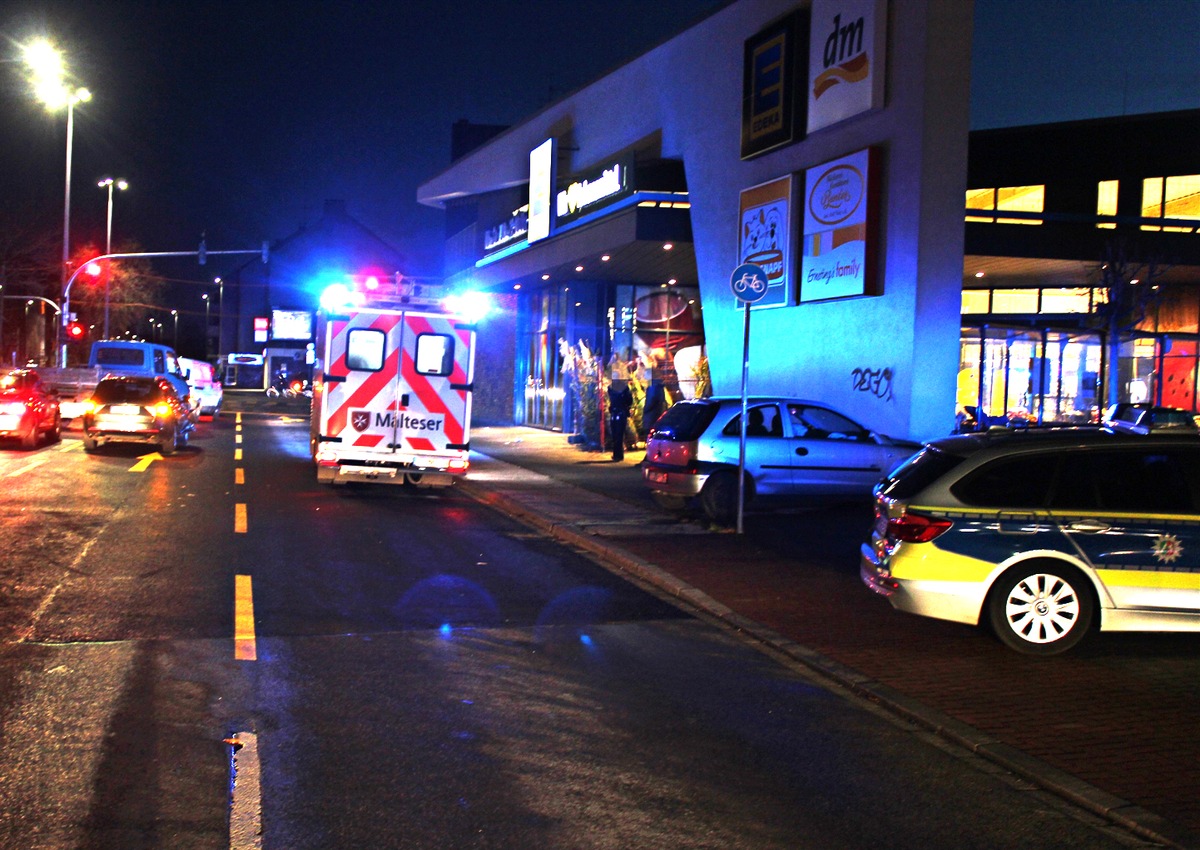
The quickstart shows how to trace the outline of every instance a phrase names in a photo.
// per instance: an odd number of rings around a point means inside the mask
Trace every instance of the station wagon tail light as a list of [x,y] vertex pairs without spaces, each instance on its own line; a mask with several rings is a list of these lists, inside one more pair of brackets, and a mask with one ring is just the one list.
[[84,410],[85,414],[95,414],[99,409],[100,405],[94,398],[84,401]]
[[932,541],[948,530],[952,526],[952,522],[948,520],[928,517],[916,514],[905,513],[898,517],[889,518],[887,525],[887,533],[889,538],[899,541],[914,543],[924,543]]

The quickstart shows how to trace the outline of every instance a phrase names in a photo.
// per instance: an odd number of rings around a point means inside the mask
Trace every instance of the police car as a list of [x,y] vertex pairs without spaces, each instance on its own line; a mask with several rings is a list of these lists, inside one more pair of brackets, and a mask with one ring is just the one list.
[[875,519],[868,541],[861,547],[861,579],[900,611],[969,624],[986,623],[1005,644],[1021,652],[1048,655],[1067,651],[1095,628],[1104,631],[1200,631],[1200,438],[1194,430],[1155,430],[1100,427],[990,431],[935,440],[897,468],[875,488]]

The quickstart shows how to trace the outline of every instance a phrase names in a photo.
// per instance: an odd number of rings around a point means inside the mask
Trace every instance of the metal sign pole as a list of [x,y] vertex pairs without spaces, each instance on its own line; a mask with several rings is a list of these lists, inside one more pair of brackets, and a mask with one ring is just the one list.
[[736,531],[739,535],[743,533],[743,522],[745,491],[745,464],[748,406],[749,345],[750,339],[750,301],[745,301],[744,306],[744,330],[741,387],[741,407],[739,449]]
[[767,291],[767,277],[765,271],[757,264],[745,263],[736,268],[730,278],[730,287],[733,294],[744,307],[744,332],[741,389],[741,404],[737,496],[736,534],[742,534],[745,497],[745,466],[748,408],[749,343],[750,339],[750,305],[763,299]]

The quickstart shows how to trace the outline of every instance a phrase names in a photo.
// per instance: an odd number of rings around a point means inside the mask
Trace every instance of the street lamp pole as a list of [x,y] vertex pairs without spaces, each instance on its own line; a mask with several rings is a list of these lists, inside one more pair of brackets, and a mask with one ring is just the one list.
[[[113,194],[114,186],[122,191],[128,188],[128,183],[123,179],[116,179],[107,177],[98,182],[98,187],[107,189],[107,206],[106,247],[105,254],[111,254],[111,242],[113,211]],[[103,333],[105,339],[109,338],[110,292],[110,284],[112,269],[111,264],[107,267],[105,281],[105,299]]]
[[178,354],[178,311],[174,309],[170,311],[173,318],[174,325],[173,332],[173,346]]
[[208,360],[209,356],[210,316],[209,317],[210,304],[209,293],[203,293],[201,297],[204,302],[205,308],[204,343],[204,359]]
[[218,357],[225,353],[223,342],[223,326],[224,322],[223,295],[223,279],[218,277],[213,280],[219,286],[218,321]]

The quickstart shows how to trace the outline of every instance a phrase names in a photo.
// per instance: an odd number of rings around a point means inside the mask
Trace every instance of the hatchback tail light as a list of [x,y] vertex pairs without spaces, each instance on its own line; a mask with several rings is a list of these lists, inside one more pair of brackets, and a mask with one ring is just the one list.
[[5,414],[23,416],[26,411],[26,403],[19,401],[8,402],[0,403],[0,414]]
[[152,411],[154,416],[165,419],[170,417],[172,413],[171,405],[167,402],[159,402],[153,405]]
[[905,513],[898,517],[889,518],[887,525],[887,533],[889,538],[903,542],[918,543],[924,543],[932,541],[948,530],[952,526],[952,522],[948,520],[928,517],[916,514]]

